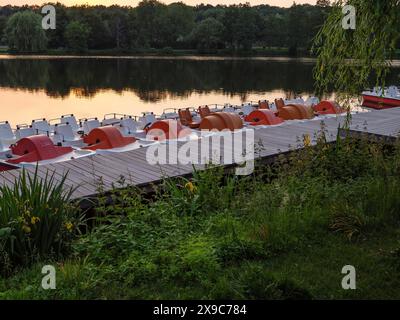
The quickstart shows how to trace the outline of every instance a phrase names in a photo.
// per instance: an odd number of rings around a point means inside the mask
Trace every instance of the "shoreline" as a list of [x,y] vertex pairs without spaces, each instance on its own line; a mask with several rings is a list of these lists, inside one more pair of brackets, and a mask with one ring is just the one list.
[[199,51],[194,49],[182,50],[169,48],[161,49],[148,49],[126,50],[111,49],[97,50],[89,50],[82,52],[75,52],[63,49],[48,50],[36,53],[22,53],[10,51],[7,47],[0,47],[0,56],[55,56],[78,57],[90,57],[94,56],[111,57],[167,57],[171,58],[178,57],[192,57],[190,56],[203,57],[232,58],[265,58],[282,57],[294,59],[305,58],[313,58],[307,50],[300,49],[297,55],[289,55],[289,48],[264,48],[266,49],[257,48],[247,51],[238,50],[238,51],[225,50]]
[[306,63],[312,63],[316,61],[316,58],[306,57],[296,57],[274,56],[249,56],[245,57],[241,56],[229,56],[199,55],[184,55],[180,56],[158,55],[76,55],[69,55],[63,54],[61,55],[38,54],[0,54],[0,60],[15,59],[64,59],[125,59],[138,60],[142,59],[163,60],[213,60],[217,61],[228,60],[248,60],[271,61],[283,62],[288,61],[300,61]]
[[[57,59],[115,59],[138,60],[144,59],[149,60],[183,60],[216,61],[230,60],[243,61],[248,60],[286,62],[293,61],[308,63],[315,63],[318,58],[308,55],[291,56],[286,54],[272,54],[268,55],[250,54],[233,54],[211,53],[201,53],[194,51],[184,51],[175,52],[172,54],[160,51],[155,53],[153,52],[145,52],[141,53],[137,52],[111,52],[100,50],[91,50],[85,53],[77,53],[69,52],[64,50],[60,51],[49,51],[38,53],[16,53],[0,50],[0,60],[27,59],[25,60],[42,59],[46,60]],[[400,67],[400,56],[396,56],[393,60],[389,61],[392,67],[396,68]]]

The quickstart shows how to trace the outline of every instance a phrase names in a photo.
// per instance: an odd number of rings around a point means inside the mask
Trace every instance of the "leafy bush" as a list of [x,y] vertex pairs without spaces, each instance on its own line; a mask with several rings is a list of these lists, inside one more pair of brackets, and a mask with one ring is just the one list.
[[36,260],[51,257],[59,257],[67,250],[70,243],[82,222],[82,218],[77,207],[70,202],[73,190],[65,188],[66,175],[58,182],[54,179],[54,175],[48,175],[43,179],[38,178],[37,171],[32,175],[23,170],[12,187],[6,185],[0,186],[0,260],[1,272],[9,272],[13,267],[26,265]]

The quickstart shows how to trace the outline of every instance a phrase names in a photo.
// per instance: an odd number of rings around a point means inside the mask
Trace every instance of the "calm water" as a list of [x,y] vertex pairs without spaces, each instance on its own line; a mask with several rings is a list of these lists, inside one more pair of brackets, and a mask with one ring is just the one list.
[[[20,57],[0,56],[0,120],[9,120],[13,126],[20,123],[28,123],[32,119],[45,117],[49,119],[56,118],[63,114],[74,113],[80,118],[97,116],[101,117],[107,113],[120,113],[137,115],[144,111],[153,111],[159,115],[164,108],[174,107],[178,108],[217,103],[231,103],[238,104],[246,101],[284,97],[288,98],[298,95],[308,96],[313,94],[313,85],[312,72],[314,61],[309,59],[296,60],[286,59],[236,59],[195,57],[177,58],[114,58],[98,57],[82,58],[60,57]],[[395,84],[399,82],[399,69],[391,76]]]

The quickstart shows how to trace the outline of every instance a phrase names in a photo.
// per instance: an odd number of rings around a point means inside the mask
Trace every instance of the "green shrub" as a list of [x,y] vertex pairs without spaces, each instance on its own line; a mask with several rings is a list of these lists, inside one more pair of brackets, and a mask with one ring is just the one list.
[[38,178],[37,171],[32,175],[23,170],[12,187],[6,185],[0,186],[0,247],[1,271],[6,272],[17,266],[24,266],[36,260],[51,257],[58,258],[67,251],[70,243],[82,222],[82,218],[77,207],[70,202],[73,190],[65,187],[66,175],[58,182],[54,179],[54,175],[48,175],[43,179]]

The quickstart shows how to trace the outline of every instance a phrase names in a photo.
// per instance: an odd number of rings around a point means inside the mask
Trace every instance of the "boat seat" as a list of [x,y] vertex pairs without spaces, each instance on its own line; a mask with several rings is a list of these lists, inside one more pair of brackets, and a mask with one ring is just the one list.
[[80,130],[81,129],[80,126],[77,121],[75,116],[72,114],[68,114],[70,115],[62,115],[61,118],[61,123],[64,124],[69,124],[75,132]]
[[119,124],[119,128],[122,134],[125,135],[130,135],[138,132],[139,123],[130,117],[129,117],[121,119]]
[[12,130],[10,125],[8,121],[3,121],[5,122],[0,122],[0,142],[1,142],[6,145],[10,145],[16,142],[17,139],[13,131]]
[[11,154],[11,150],[8,144],[4,144],[1,140],[0,143],[0,158],[5,159],[3,158],[7,158],[7,155]]
[[199,122],[194,122],[192,116],[191,111],[187,108],[185,109],[179,109],[178,112],[180,121],[182,125],[187,126],[190,128],[197,128],[201,125],[200,124]]
[[119,125],[119,124],[121,120],[121,118],[116,118],[117,117],[113,118],[104,118],[101,122],[101,126],[115,125]]
[[269,104],[270,103],[266,100],[259,100],[258,103],[258,108],[261,109],[270,109]]
[[320,102],[319,98],[312,96],[314,97],[309,97],[305,102],[304,104],[307,106],[311,107],[314,106],[318,105]]
[[116,119],[116,118],[114,119],[103,119],[101,122],[101,126],[116,125],[118,125],[120,123],[120,119]]
[[96,118],[92,118],[88,119],[83,119],[82,124],[82,129],[84,134],[87,134],[94,129],[100,127],[100,121]]
[[373,93],[377,96],[382,96],[383,92],[383,89],[380,87],[374,87],[373,89]]
[[24,125],[17,125],[17,127],[15,133],[17,140],[19,140],[23,138],[36,135],[36,130],[33,129],[32,126],[27,125],[23,124]]
[[277,108],[275,102],[273,102],[269,104],[269,109],[275,112],[277,112]]
[[53,139],[54,143],[58,144],[59,143],[63,145],[64,146],[78,146],[83,145],[83,140],[80,136],[75,133],[74,132],[72,126],[68,124],[56,124],[54,128],[54,134]]
[[277,110],[281,109],[281,108],[285,107],[285,103],[283,99],[281,98],[279,99],[275,99],[275,106]]
[[162,115],[161,113],[160,119],[177,119],[179,116],[175,109],[173,108],[167,108],[169,109],[164,109]]
[[157,120],[153,112],[145,112],[139,119],[139,121],[141,129],[145,129],[144,128],[149,126],[155,122]]
[[397,87],[395,86],[390,86],[387,90],[386,94],[391,97],[398,97],[399,95],[399,91]]
[[303,98],[299,97],[298,98],[290,99],[285,99],[284,103],[286,104],[284,105],[299,104],[305,104],[305,102]]
[[241,109],[241,113],[245,116],[249,115],[251,112],[255,110],[255,109],[252,104],[248,103],[249,104],[244,104]]
[[225,104],[222,111],[224,112],[227,112],[232,113],[236,111],[234,106],[227,104],[226,106]]
[[43,118],[43,119],[32,120],[32,127],[36,132],[36,134],[44,134],[50,136],[53,131],[51,126],[50,125],[47,121],[47,120]]
[[198,112],[200,115],[201,119],[202,119],[207,116],[211,114],[210,108],[206,105],[207,106],[201,106],[198,108]]

